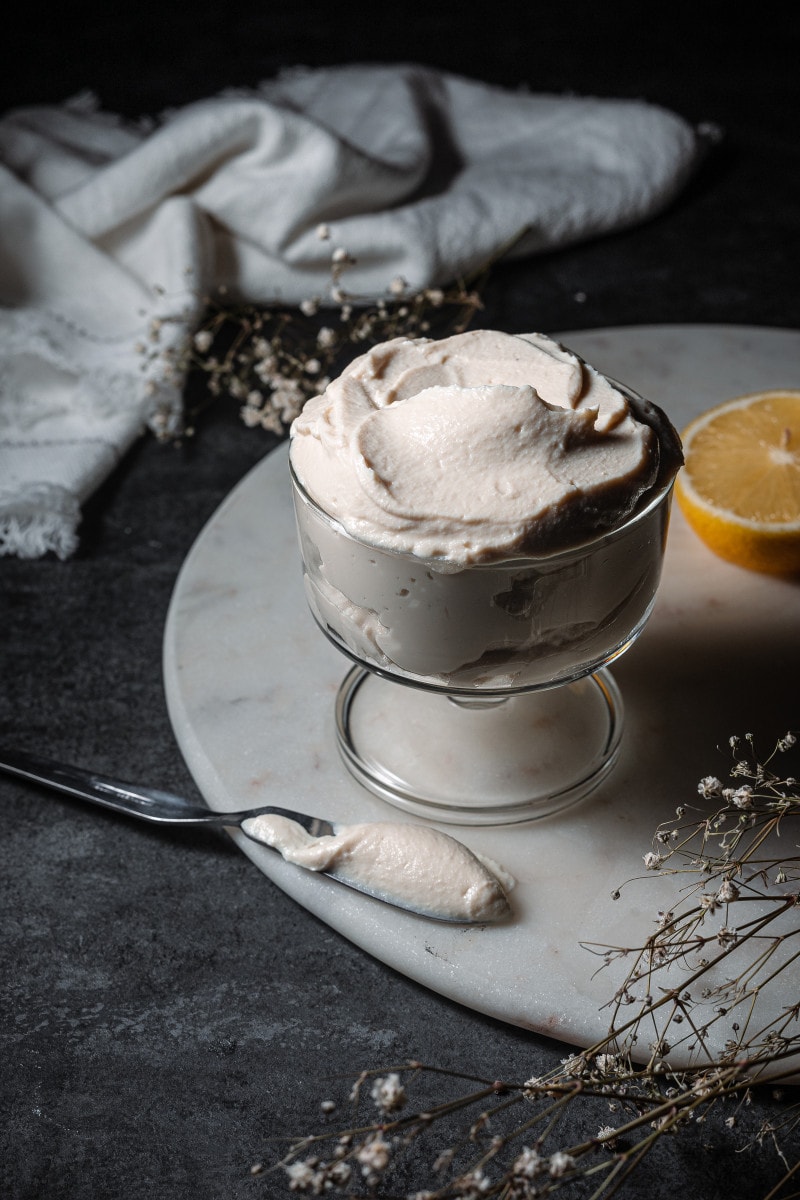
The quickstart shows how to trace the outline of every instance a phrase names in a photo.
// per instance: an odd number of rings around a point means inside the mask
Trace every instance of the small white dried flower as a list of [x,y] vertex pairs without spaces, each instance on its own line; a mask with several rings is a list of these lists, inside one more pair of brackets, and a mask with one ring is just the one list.
[[548,1172],[553,1178],[561,1177],[570,1171],[575,1165],[575,1160],[569,1153],[562,1151],[557,1151],[550,1156],[548,1164]]
[[389,1075],[376,1079],[371,1090],[371,1095],[378,1108],[385,1112],[390,1112],[401,1108],[406,1100],[406,1094],[401,1082],[400,1077],[397,1073],[390,1073]]
[[733,927],[721,926],[717,933],[717,940],[721,946],[726,947],[735,944],[738,940],[738,932]]
[[272,356],[257,361],[253,369],[256,376],[263,384],[271,384],[275,375],[277,367],[277,363],[274,357]]
[[331,257],[331,261],[335,264],[341,264],[350,261],[350,257],[348,251],[342,247],[338,247],[333,250]]
[[459,1195],[460,1200],[479,1200],[480,1196],[484,1195],[493,1187],[491,1182],[482,1169],[478,1168],[460,1177],[458,1181]]
[[356,1158],[361,1165],[363,1175],[369,1175],[385,1171],[390,1161],[391,1153],[390,1145],[379,1135],[375,1135],[356,1150]]
[[537,1099],[544,1085],[544,1080],[540,1077],[532,1077],[523,1084],[522,1094],[524,1099],[531,1102]]
[[403,276],[398,275],[390,282],[388,290],[392,296],[400,296],[404,294],[408,287],[408,283]]
[[320,223],[316,228],[316,236],[319,240],[324,241],[329,240],[331,236],[331,230],[329,225],[325,223]]
[[528,1179],[533,1178],[543,1173],[547,1166],[547,1161],[534,1148],[524,1147],[512,1165],[512,1175]]
[[336,338],[335,332],[329,326],[322,326],[318,332],[316,340],[317,344],[320,348],[328,348],[335,342]]
[[349,1163],[331,1163],[330,1166],[326,1166],[323,1178],[323,1189],[326,1193],[331,1188],[343,1188],[347,1187],[354,1170]]
[[650,851],[643,856],[644,865],[646,870],[658,870],[661,866],[663,862],[662,856],[654,852]]
[[433,1168],[434,1172],[439,1173],[447,1169],[452,1162],[455,1155],[455,1147],[448,1147],[438,1155],[433,1164]]
[[299,307],[302,314],[308,317],[314,316],[318,312],[320,303],[319,298],[307,298],[300,302]]
[[333,1112],[336,1108],[336,1103],[332,1100],[323,1100],[320,1104],[320,1108],[322,1112],[328,1114]]
[[256,408],[249,405],[245,405],[240,409],[239,416],[247,428],[254,428],[262,424],[262,413]]
[[700,906],[702,910],[711,913],[715,912],[719,906],[719,903],[716,896],[708,893],[703,893],[700,897]]
[[777,743],[777,748],[780,752],[784,752],[795,745],[797,740],[795,734],[791,732],[787,732]]
[[600,1127],[596,1136],[597,1140],[601,1141],[607,1148],[614,1149],[617,1143],[617,1132],[615,1128],[608,1125]]
[[310,358],[305,361],[304,368],[305,372],[310,375],[318,375],[321,369],[321,364],[319,360],[315,358]]
[[279,377],[276,381],[276,388],[275,395],[276,401],[285,402],[291,399],[298,400],[302,398],[302,387],[298,380],[288,377]]
[[352,1174],[352,1167],[347,1163],[342,1161],[338,1161],[331,1164],[327,1169],[325,1175],[325,1184],[326,1188],[333,1186],[339,1188],[344,1188],[350,1181]]
[[265,407],[261,412],[260,425],[266,431],[281,435],[284,430],[284,424],[279,413],[270,407]]
[[291,1163],[285,1169],[289,1179],[289,1186],[291,1191],[311,1191],[319,1194],[315,1190],[322,1182],[321,1178],[315,1170],[316,1160],[310,1160]]
[[731,880],[727,879],[721,885],[717,893],[717,898],[720,902],[725,903],[732,902],[738,899],[740,893],[739,889]]
[[732,797],[732,800],[735,806],[741,809],[752,808],[753,800],[753,788],[749,785],[743,785],[735,790]]
[[490,1123],[491,1119],[489,1113],[484,1110],[470,1126],[469,1133],[469,1137],[471,1141],[477,1141]]
[[197,351],[202,354],[206,353],[210,348],[213,343],[213,336],[210,330],[205,329],[201,329],[194,334],[193,343]]
[[706,776],[700,780],[698,787],[698,793],[705,798],[722,794],[722,783],[716,776]]

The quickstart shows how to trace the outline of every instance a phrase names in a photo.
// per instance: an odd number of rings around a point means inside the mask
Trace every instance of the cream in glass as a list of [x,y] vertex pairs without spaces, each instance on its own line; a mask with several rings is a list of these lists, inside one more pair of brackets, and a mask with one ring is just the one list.
[[678,437],[662,410],[602,375],[564,347],[541,334],[518,335],[476,330],[444,339],[397,339],[376,347],[353,362],[293,423],[290,454],[294,495],[308,601],[317,622],[342,651],[373,672],[468,703],[554,687],[591,675],[630,645],[651,612],[661,570],[672,482],[682,460]]

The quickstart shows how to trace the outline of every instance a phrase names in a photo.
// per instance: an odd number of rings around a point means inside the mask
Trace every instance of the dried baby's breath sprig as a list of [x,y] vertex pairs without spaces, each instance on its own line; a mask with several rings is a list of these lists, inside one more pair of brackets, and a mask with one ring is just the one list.
[[713,775],[702,778],[697,793],[705,800],[718,800],[718,806],[708,815],[685,804],[655,832],[652,849],[644,855],[645,867],[675,878],[679,886],[674,903],[659,912],[652,935],[638,949],[601,948],[606,964],[623,957],[632,965],[610,1003],[618,1041],[631,1051],[643,1025],[639,1017],[623,1023],[622,1007],[632,1001],[646,1007],[649,1028],[657,1034],[657,1054],[666,1059],[678,1054],[701,1067],[736,1065],[737,1075],[755,1079],[780,1070],[781,1063],[800,1053],[800,1001],[768,1019],[763,1016],[777,979],[796,969],[800,958],[800,856],[793,832],[800,816],[800,790],[796,777],[775,769],[782,757],[796,745],[792,732],[779,739],[769,757],[760,762],[750,735],[730,739],[734,760],[727,785]]
[[[611,1015],[608,1033],[594,1045],[572,1054],[544,1075],[518,1081],[490,1079],[415,1062],[361,1072],[351,1093],[353,1119],[347,1127],[297,1138],[269,1171],[271,1196],[281,1172],[290,1193],[360,1195],[411,1200],[533,1200],[572,1188],[594,1198],[615,1196],[655,1146],[672,1137],[697,1137],[711,1110],[718,1109],[720,1137],[731,1137],[731,1150],[772,1146],[779,1180],[767,1193],[771,1200],[800,1172],[800,1161],[786,1153],[800,1129],[800,1104],[786,1104],[784,1092],[773,1092],[774,1115],[758,1124],[751,1111],[753,1097],[782,1078],[794,1082],[800,1073],[800,999],[783,1007],[766,1005],[782,975],[795,976],[800,955],[800,857],[797,853],[800,783],[778,764],[796,745],[796,734],[787,733],[764,762],[757,757],[752,737],[730,739],[733,762],[728,783],[706,775],[696,789],[701,800],[718,802],[711,813],[686,802],[656,831],[642,880],[675,877],[676,893],[668,908],[659,908],[652,933],[640,947],[588,947],[602,958],[601,971],[625,963],[628,971],[607,1005]],[[741,1124],[747,1126],[742,1144],[733,1142]],[[411,1095],[424,1088],[429,1093],[422,1104]]]
[[[204,388],[187,388],[187,411],[180,435],[191,435],[200,409],[218,398],[233,399],[246,426],[282,435],[310,398],[323,392],[330,381],[356,356],[376,344],[397,337],[441,336],[464,331],[482,306],[479,287],[489,268],[484,268],[471,283],[457,281],[445,288],[428,287],[415,291],[399,276],[389,281],[384,296],[371,300],[349,291],[344,284],[347,272],[357,263],[345,247],[332,243],[329,286],[324,294],[310,296],[297,306],[232,305],[223,293],[206,299],[204,318],[185,343],[183,352],[162,349],[159,328],[153,327],[149,340],[138,346],[150,378],[159,371],[165,380],[203,381]],[[333,234],[329,226],[320,226],[316,232],[321,241],[331,241]],[[188,399],[201,391],[201,401]]]

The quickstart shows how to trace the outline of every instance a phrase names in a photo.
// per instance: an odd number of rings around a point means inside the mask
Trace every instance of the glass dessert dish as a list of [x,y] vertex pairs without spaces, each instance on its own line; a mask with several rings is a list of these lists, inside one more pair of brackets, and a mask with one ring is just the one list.
[[658,407],[607,377],[546,335],[473,330],[439,340],[398,338],[368,350],[308,403],[291,427],[292,486],[308,604],[323,633],[355,664],[340,687],[336,708],[339,749],[353,776],[381,798],[415,815],[458,824],[505,824],[536,819],[572,805],[598,786],[613,768],[622,735],[622,700],[607,666],[636,640],[652,610],[662,567],[673,482],[683,459],[678,434]]
[[623,725],[623,699],[607,666],[633,644],[652,611],[662,568],[674,474],[646,493],[626,521],[566,549],[462,566],[380,546],[352,535],[313,499],[292,468],[292,487],[308,605],[322,632],[354,665],[344,679],[335,702],[338,747],[350,773],[376,795],[411,814],[458,825],[496,825],[530,821],[562,810],[584,798],[608,776],[618,755]]

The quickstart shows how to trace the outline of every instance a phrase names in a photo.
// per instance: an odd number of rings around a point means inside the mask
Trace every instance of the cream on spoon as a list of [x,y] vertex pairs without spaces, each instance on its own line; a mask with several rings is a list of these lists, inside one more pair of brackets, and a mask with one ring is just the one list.
[[336,826],[332,836],[311,837],[299,824],[284,817],[267,814],[246,819],[241,828],[251,838],[278,850],[286,861],[313,871],[322,871],[351,886],[391,903],[440,920],[473,923],[498,921],[510,914],[506,890],[514,882],[492,863],[492,868],[456,839],[433,828],[412,823],[376,822]]

